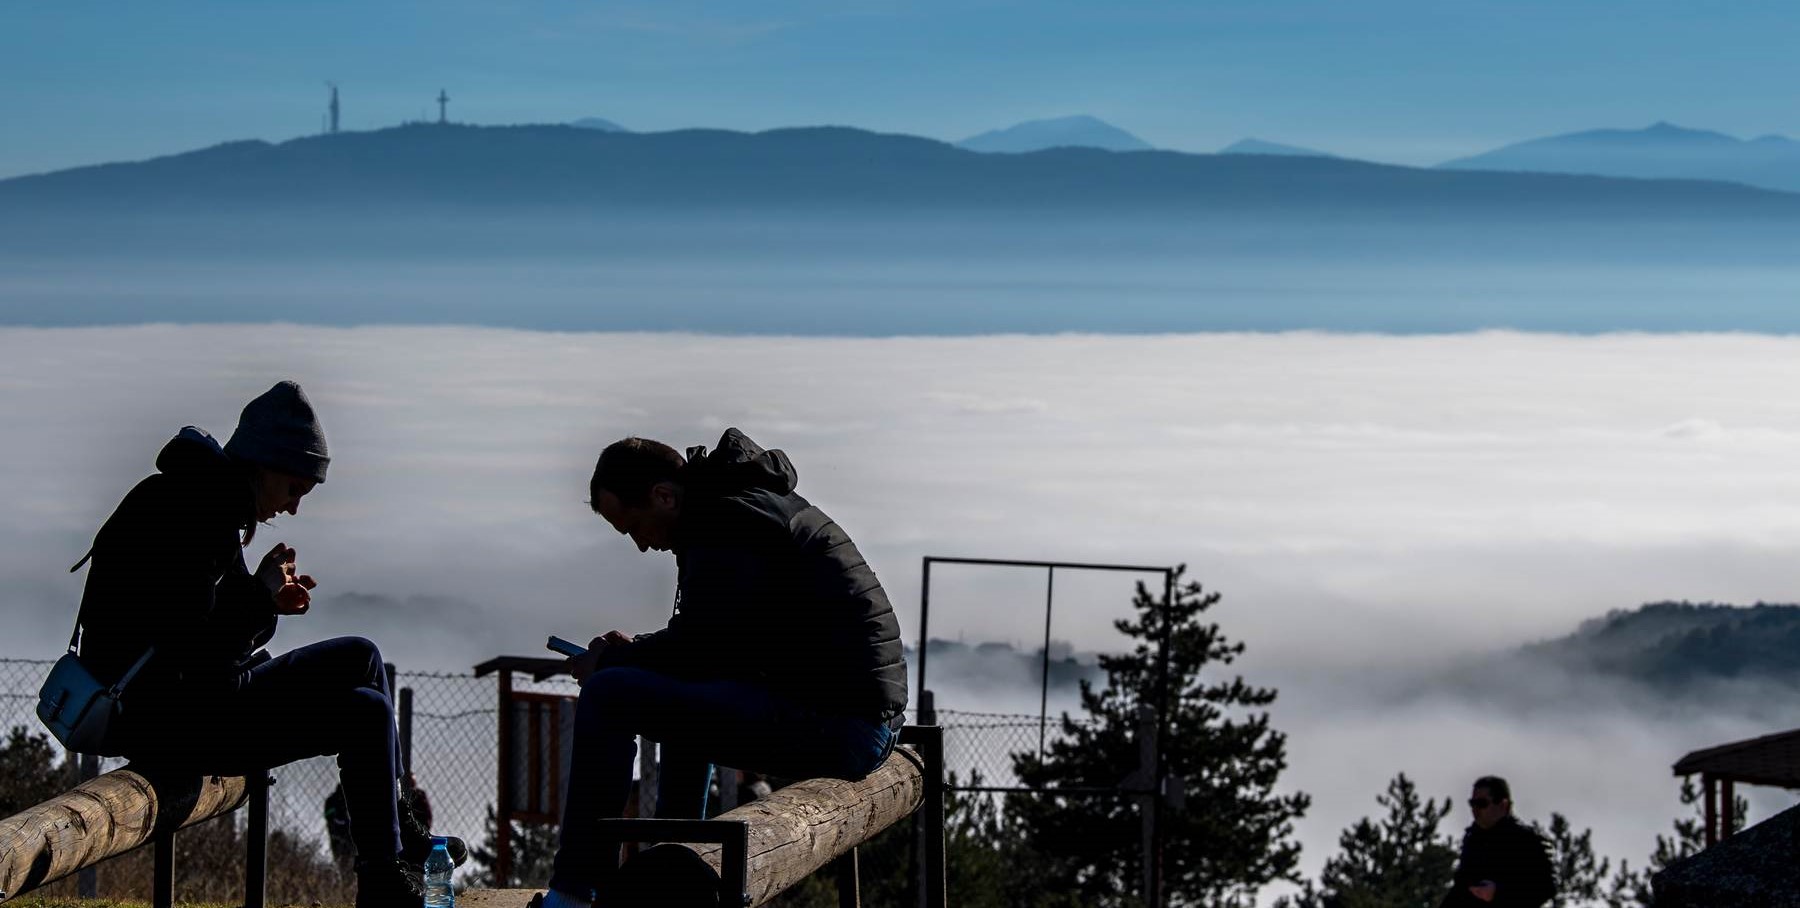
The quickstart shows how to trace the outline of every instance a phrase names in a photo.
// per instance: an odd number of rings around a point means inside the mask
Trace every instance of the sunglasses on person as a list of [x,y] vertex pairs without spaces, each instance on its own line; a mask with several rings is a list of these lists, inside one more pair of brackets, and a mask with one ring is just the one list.
[[1473,797],[1468,800],[1468,803],[1471,808],[1478,810],[1484,810],[1496,802],[1484,797]]

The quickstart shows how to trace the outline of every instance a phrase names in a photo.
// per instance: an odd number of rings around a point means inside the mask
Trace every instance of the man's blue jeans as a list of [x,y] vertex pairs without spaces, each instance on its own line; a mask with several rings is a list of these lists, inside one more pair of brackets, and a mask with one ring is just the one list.
[[660,786],[658,816],[693,818],[703,813],[711,764],[715,763],[792,779],[823,777],[860,779],[878,767],[892,749],[896,733],[886,725],[869,719],[822,716],[762,687],[737,681],[680,679],[637,668],[602,669],[584,681],[577,709],[571,773],[551,887],[574,896],[589,897],[603,876],[615,866],[616,855],[603,849],[597,831],[598,819],[620,816],[628,798],[638,734],[662,745],[665,784]]

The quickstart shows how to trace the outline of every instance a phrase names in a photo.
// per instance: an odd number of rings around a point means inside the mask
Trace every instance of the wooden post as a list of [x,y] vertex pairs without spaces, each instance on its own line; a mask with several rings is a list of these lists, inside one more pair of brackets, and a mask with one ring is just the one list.
[[163,833],[231,812],[245,801],[245,783],[242,778],[200,779],[149,778],[128,768],[109,772],[0,822],[0,892],[8,899],[145,844]]
[[1729,777],[1720,779],[1721,825],[1719,839],[1724,840],[1737,832],[1739,817],[1735,809],[1735,802],[1734,781]]
[[1715,778],[1709,774],[1703,774],[1702,781],[1704,792],[1704,845],[1709,848],[1716,844],[1718,840],[1718,828],[1717,794]]
[[498,790],[495,808],[496,818],[496,857],[494,871],[498,884],[509,887],[513,878],[511,830],[512,815],[511,786],[514,769],[514,755],[512,751],[512,672],[503,668],[498,673],[498,749],[497,762]]

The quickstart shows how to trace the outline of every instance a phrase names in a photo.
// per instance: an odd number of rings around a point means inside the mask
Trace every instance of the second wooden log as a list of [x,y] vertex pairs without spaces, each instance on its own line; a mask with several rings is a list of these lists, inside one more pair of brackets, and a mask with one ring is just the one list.
[[[871,775],[857,782],[829,779],[814,779],[798,782],[716,817],[748,823],[748,906],[759,906],[916,811],[923,801],[925,784],[920,757],[909,747],[901,747]],[[716,880],[721,866],[720,845],[683,845],[697,854]],[[668,862],[671,872],[681,872],[682,862]]]

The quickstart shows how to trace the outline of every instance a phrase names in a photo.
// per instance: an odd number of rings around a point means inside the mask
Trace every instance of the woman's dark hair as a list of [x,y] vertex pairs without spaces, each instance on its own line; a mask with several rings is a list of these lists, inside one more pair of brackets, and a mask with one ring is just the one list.
[[[254,514],[239,527],[240,537],[240,548],[248,548],[256,535],[257,521]],[[234,459],[239,465],[243,474],[252,487],[254,496],[261,480],[260,472],[261,468],[248,462]]]
[[597,510],[601,491],[612,492],[625,506],[636,507],[647,504],[650,489],[659,482],[678,482],[685,461],[681,454],[671,447],[658,441],[636,437],[630,437],[613,443],[605,448],[600,455],[590,482],[590,506]]

